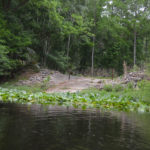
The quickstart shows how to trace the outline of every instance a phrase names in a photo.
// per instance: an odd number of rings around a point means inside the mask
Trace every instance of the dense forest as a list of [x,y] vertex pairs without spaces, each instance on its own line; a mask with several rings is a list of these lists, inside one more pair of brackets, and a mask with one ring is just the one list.
[[109,68],[114,69],[121,74],[123,69],[123,62],[125,61],[129,67],[136,65],[141,66],[148,59],[150,52],[150,0],[0,0],[0,77],[11,76],[21,68],[30,64],[37,64],[61,71],[65,71],[69,68],[73,68],[76,70],[80,71],[91,68],[91,73],[94,74],[94,68]]

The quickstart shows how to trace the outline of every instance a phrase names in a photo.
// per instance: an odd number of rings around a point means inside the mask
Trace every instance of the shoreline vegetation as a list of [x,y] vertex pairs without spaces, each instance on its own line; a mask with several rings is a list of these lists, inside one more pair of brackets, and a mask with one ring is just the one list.
[[[150,111],[149,101],[150,85],[149,80],[143,77],[139,77],[136,73],[128,76],[127,72],[132,72],[131,69],[145,73],[146,67],[150,67],[150,1],[148,0],[97,0],[81,0],[79,1],[61,0],[2,0],[0,2],[0,100],[6,102],[14,102],[34,104],[52,104],[71,105],[84,108],[88,107],[103,108],[125,111]],[[25,74],[23,79],[15,83],[15,79],[22,73]],[[106,77],[111,77],[111,79],[98,79],[99,76]],[[82,91],[72,94],[73,90]],[[31,72],[25,72],[29,66]],[[99,89],[88,89],[90,87],[95,87]],[[44,71],[38,72],[43,66]],[[51,70],[56,70],[53,72],[48,72]],[[58,92],[58,94],[53,94],[53,92]],[[50,70],[46,72],[45,68]],[[84,76],[91,76],[86,78]],[[71,93],[64,93],[69,91]],[[113,82],[115,79],[116,83]],[[61,88],[62,90],[57,90]],[[87,90],[82,90],[86,88]]]
[[125,88],[121,85],[115,85],[117,86],[106,85],[103,90],[99,90],[95,88],[87,89],[80,92],[74,93],[55,93],[51,94],[43,92],[39,92],[35,91],[35,92],[27,90],[23,90],[15,89],[15,85],[13,89],[5,88],[0,87],[0,101],[5,102],[17,103],[26,104],[44,104],[57,105],[68,106],[72,106],[76,108],[80,108],[84,109],[89,108],[96,108],[121,111],[125,111],[146,112],[150,112],[150,105],[149,96],[150,82],[146,80],[144,80],[137,83],[137,87],[135,89],[132,84],[133,83],[129,83]]

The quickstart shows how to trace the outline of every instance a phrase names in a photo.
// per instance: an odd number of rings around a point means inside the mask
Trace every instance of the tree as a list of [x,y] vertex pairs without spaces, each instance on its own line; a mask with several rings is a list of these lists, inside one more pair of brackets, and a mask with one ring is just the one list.
[[150,16],[150,0],[81,0],[75,0],[21,0],[0,0],[0,44],[1,64],[2,62],[4,67],[0,66],[1,72],[2,72],[0,76],[11,75],[21,68],[30,63],[28,56],[32,56],[30,52],[38,56],[38,60],[41,65],[54,69],[65,72],[70,64],[78,71],[89,69],[93,77],[95,68],[114,69],[120,74],[123,72],[123,62],[126,61],[127,65],[133,66],[134,64],[139,65],[147,59],[150,52],[150,44],[149,42],[150,38],[149,34],[150,30],[149,26],[150,22],[149,16]]

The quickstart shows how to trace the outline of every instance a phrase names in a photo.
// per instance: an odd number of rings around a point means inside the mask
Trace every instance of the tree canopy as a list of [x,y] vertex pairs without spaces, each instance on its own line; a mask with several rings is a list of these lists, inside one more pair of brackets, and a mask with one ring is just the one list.
[[150,50],[150,42],[149,44],[150,36],[150,0],[71,0],[12,0],[0,0],[0,76],[10,76],[22,67],[32,63],[39,63],[50,68],[62,71],[66,71],[70,64],[79,71],[92,67],[95,68],[112,68],[121,74],[123,70],[122,64],[125,60],[129,66],[140,65],[149,58]]

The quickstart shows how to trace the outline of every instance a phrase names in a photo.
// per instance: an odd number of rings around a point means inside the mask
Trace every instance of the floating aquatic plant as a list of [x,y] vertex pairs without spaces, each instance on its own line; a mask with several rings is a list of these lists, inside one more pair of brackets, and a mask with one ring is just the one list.
[[138,99],[134,99],[136,98],[132,96],[118,95],[117,95],[108,92],[107,94],[99,93],[64,93],[50,94],[42,92],[36,93],[29,93],[29,92],[12,89],[11,90],[2,88],[0,88],[0,100],[4,102],[12,102],[26,104],[26,103],[31,104],[45,104],[62,105],[69,106],[80,107],[85,109],[90,107],[95,108],[101,108],[113,110],[126,111],[150,111],[150,104]]

